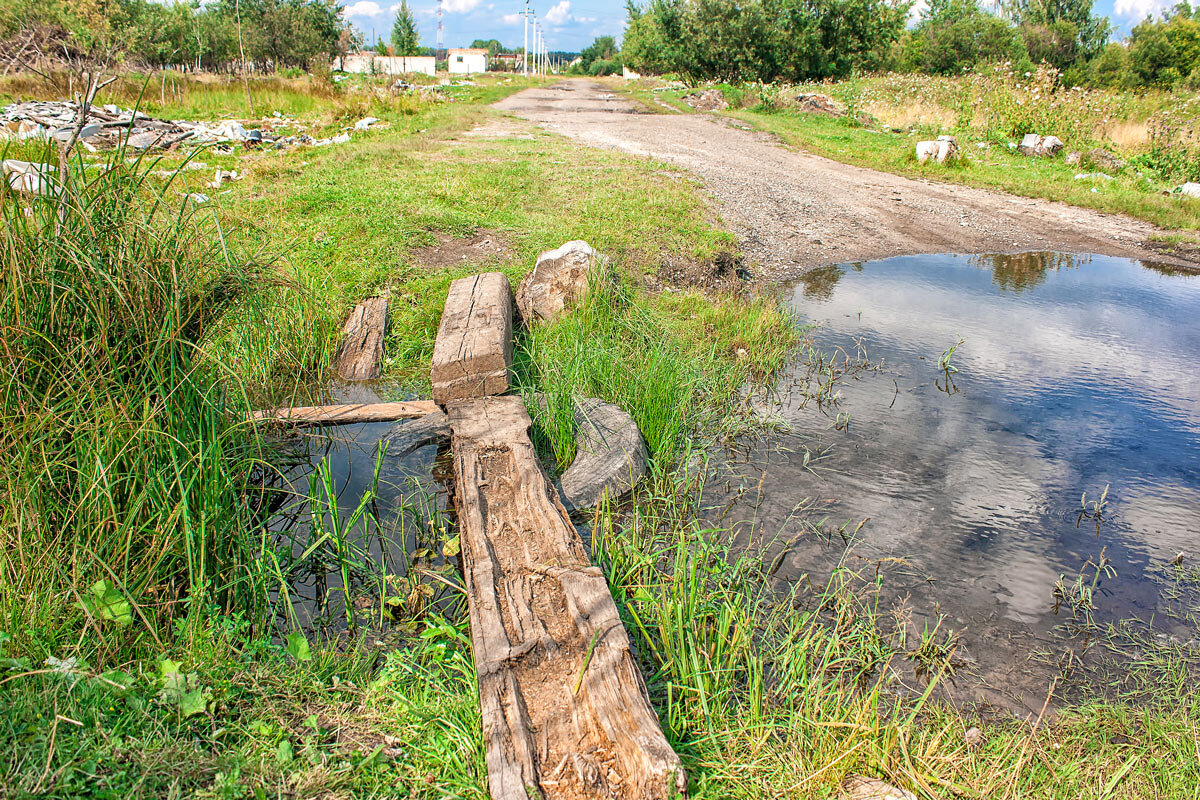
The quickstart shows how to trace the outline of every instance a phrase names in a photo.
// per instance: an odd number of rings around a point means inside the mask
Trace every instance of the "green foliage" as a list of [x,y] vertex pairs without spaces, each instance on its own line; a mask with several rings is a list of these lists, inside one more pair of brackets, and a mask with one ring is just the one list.
[[414,15],[408,4],[407,0],[403,0],[396,12],[396,16],[391,35],[392,47],[396,56],[415,56],[419,54],[420,50],[419,36]]
[[222,0],[212,3],[178,2],[160,3],[149,0],[47,0],[42,3],[15,3],[11,9],[0,4],[0,27],[13,33],[37,25],[52,25],[68,31],[70,41],[83,51],[130,62],[156,66],[187,64],[213,69],[239,62],[238,20],[240,16],[246,59],[260,66],[309,68],[346,50],[354,40],[339,4],[331,0]]
[[999,61],[1011,56],[1017,37],[1015,31],[1007,22],[981,9],[977,0],[933,0],[922,14],[921,20],[912,32],[905,37],[901,56],[903,69],[942,74],[956,74],[981,62]]
[[168,187],[150,189],[149,164],[126,165],[123,151],[115,151],[101,172],[74,166],[53,178],[61,194],[26,205],[10,193],[0,198],[0,328],[4,331],[0,378],[0,497],[0,613],[24,632],[33,621],[68,632],[88,626],[116,648],[150,641],[163,621],[211,601],[246,610],[257,608],[263,587],[243,565],[256,563],[256,511],[248,478],[260,454],[254,437],[241,422],[247,407],[202,349],[218,318],[238,301],[259,265],[239,258],[236,245],[209,214],[197,211]]
[[700,0],[653,0],[644,8],[632,8],[625,40],[625,58],[631,68],[646,72],[678,72],[690,81],[713,80],[799,81],[846,75],[853,70],[869,70],[879,67],[903,31],[909,3],[884,0]]

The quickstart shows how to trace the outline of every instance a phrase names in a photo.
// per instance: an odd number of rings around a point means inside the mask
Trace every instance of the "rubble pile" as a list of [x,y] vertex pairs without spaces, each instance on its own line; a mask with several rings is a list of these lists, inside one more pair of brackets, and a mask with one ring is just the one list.
[[[262,121],[259,127],[247,128],[241,121],[197,122],[182,120],[164,120],[113,105],[90,106],[78,139],[79,145],[90,152],[114,149],[122,144],[133,150],[169,149],[184,141],[197,144],[240,144],[247,148],[269,147],[279,149],[294,146],[320,146],[350,142],[349,132],[329,138],[316,139],[304,133],[276,133],[276,127],[293,128],[302,131],[303,127],[278,112]],[[10,140],[69,141],[77,123],[78,107],[74,102],[28,101],[8,105],[0,110],[0,141]],[[369,116],[354,126],[354,130],[366,130],[380,121]]]

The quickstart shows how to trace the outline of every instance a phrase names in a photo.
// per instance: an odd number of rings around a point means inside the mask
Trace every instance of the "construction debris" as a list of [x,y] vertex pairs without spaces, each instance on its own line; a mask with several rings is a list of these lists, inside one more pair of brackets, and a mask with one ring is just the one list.
[[[169,149],[185,141],[201,144],[241,144],[248,148],[263,146],[278,149],[294,146],[320,146],[350,142],[350,132],[345,132],[330,138],[316,139],[302,132],[304,127],[278,112],[250,128],[237,119],[212,122],[161,119],[111,105],[90,106],[78,140],[88,151],[111,150],[123,145],[135,151]],[[7,105],[0,112],[0,141],[8,140],[69,141],[77,123],[78,105],[70,101],[28,101]],[[368,117],[353,126],[357,130],[365,130],[380,120]],[[277,132],[276,128],[295,129],[300,133]]]
[[13,190],[22,194],[40,196],[57,196],[60,190],[53,180],[51,174],[57,171],[54,167],[44,164],[38,164],[10,159],[2,161],[2,171],[8,186]]

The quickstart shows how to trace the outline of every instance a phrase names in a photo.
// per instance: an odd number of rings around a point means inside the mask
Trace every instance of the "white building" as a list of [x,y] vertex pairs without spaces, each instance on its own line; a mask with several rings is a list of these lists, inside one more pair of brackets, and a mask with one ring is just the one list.
[[432,76],[436,74],[436,59],[431,56],[384,56],[369,52],[349,54],[334,60],[333,70],[350,73],[400,75],[408,73],[420,73]]
[[488,49],[478,48],[451,48],[448,52],[448,68],[450,73],[468,74],[487,71],[489,54]]

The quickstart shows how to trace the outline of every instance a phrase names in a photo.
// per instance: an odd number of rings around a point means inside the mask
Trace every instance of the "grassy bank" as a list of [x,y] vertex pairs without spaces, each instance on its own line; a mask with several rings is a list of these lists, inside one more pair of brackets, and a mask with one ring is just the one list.
[[[488,267],[519,280],[540,251],[579,237],[614,257],[615,275],[570,316],[519,338],[517,377],[523,389],[548,396],[536,432],[555,467],[571,459],[567,398],[588,394],[620,403],[632,413],[650,445],[655,470],[631,501],[589,520],[592,545],[635,642],[656,710],[690,773],[692,797],[831,797],[846,774],[876,775],[926,796],[1080,797],[1187,796],[1197,783],[1195,678],[1184,644],[1138,640],[1140,668],[1120,678],[1118,692],[1076,704],[1039,723],[980,717],[930,700],[948,677],[944,641],[896,628],[876,607],[876,579],[840,569],[829,585],[776,592],[760,560],[729,548],[730,534],[697,523],[698,455],[727,434],[762,425],[745,411],[744,391],[762,383],[787,359],[800,333],[772,297],[706,296],[685,286],[662,286],[663,265],[715,271],[733,239],[705,223],[704,201],[693,186],[657,164],[588,149],[498,116],[484,107],[521,84],[481,81],[436,99],[388,94],[314,101],[304,124],[345,125],[331,105],[370,102],[385,123],[338,147],[280,152],[202,152],[192,158],[248,174],[200,206],[180,195],[204,189],[207,173],[153,174],[181,163],[183,154],[104,171],[84,169],[64,208],[43,203],[31,219],[17,199],[4,195],[4,333],[0,537],[0,771],[3,797],[486,797],[482,742],[464,601],[454,588],[437,612],[413,583],[385,599],[395,624],[327,641],[276,623],[288,595],[285,556],[262,530],[271,499],[256,490],[279,462],[267,442],[240,422],[251,405],[320,396],[340,323],[356,299],[380,290],[391,297],[383,395],[424,394],[437,319],[451,279]],[[463,251],[465,238],[482,232],[496,247]],[[446,553],[454,533],[441,530],[428,544]],[[983,738],[969,747],[964,733],[977,724]],[[352,548],[340,549],[341,566],[354,567]],[[341,486],[313,494],[328,505]],[[452,586],[462,578],[451,568],[438,574]]]
[[[1200,200],[1173,193],[1185,181],[1200,180],[1200,142],[1194,134],[1199,109],[1192,94],[1155,91],[1134,93],[1062,88],[1048,69],[1027,76],[1009,74],[988,66],[973,74],[953,78],[897,74],[861,77],[845,81],[793,86],[718,86],[730,108],[722,112],[778,136],[782,143],[842,162],[903,175],[994,189],[1134,217],[1172,231],[1200,230]],[[649,112],[668,113],[661,102],[686,113],[697,113],[681,99],[694,90],[656,86],[647,81],[626,88]],[[918,164],[914,155],[915,143],[944,134],[956,134],[964,157],[954,165]],[[1067,146],[1056,158],[1028,158],[1010,146],[1028,132],[1057,135]],[[806,93],[830,96],[846,112],[843,116],[803,113],[795,98]],[[1124,162],[1119,170],[1086,156],[1097,148]],[[1065,155],[1072,150],[1085,154],[1080,164],[1067,164]]]

